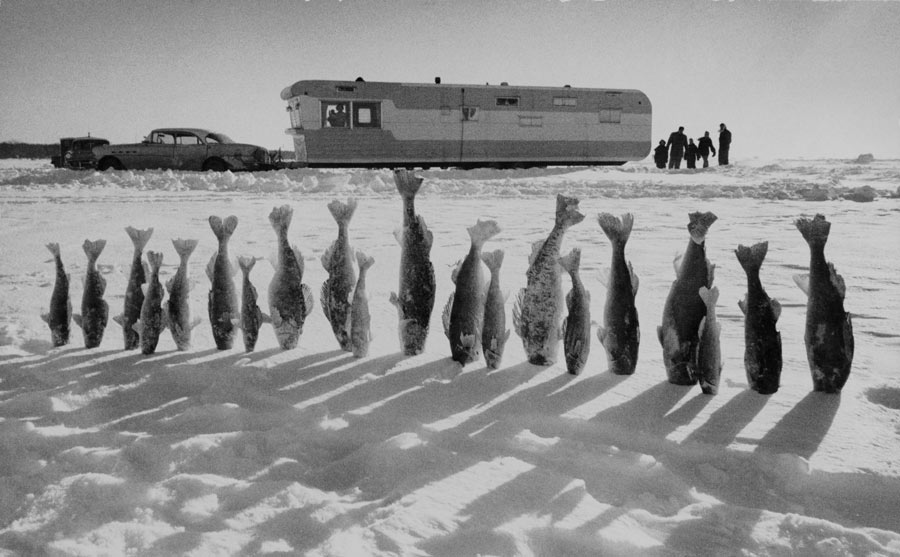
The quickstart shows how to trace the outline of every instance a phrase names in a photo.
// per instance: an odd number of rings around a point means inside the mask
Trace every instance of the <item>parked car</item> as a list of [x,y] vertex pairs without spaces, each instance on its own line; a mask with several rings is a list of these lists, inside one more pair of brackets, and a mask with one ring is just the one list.
[[92,149],[97,146],[108,145],[109,141],[103,138],[86,136],[88,137],[69,137],[60,139],[59,154],[51,157],[51,163],[58,168],[87,169],[96,167],[96,159],[93,154]]
[[120,170],[167,169],[211,171],[223,172],[228,170],[237,171],[267,170],[273,168],[268,151],[263,147],[235,142],[225,134],[194,128],[160,128],[152,131],[140,144],[111,144],[94,148],[93,153],[97,161],[97,169],[103,171],[110,169]]

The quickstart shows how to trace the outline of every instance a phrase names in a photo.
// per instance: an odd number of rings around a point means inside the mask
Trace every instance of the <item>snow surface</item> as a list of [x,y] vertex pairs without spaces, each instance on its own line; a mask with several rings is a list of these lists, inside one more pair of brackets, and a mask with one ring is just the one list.
[[[741,161],[731,167],[663,172],[642,163],[622,167],[501,171],[428,170],[417,204],[433,233],[438,294],[425,353],[411,358],[399,354],[396,311],[387,299],[397,285],[400,254],[392,233],[401,221],[401,203],[389,171],[295,170],[249,174],[170,172],[78,172],[51,168],[45,161],[0,161],[0,555],[812,555],[900,555],[900,200],[900,161]],[[500,369],[490,372],[480,361],[462,368],[452,362],[440,322],[453,264],[469,250],[466,229],[478,219],[495,218],[503,231],[484,248],[507,251],[500,282],[512,296],[524,285],[530,244],[550,231],[557,192],[578,196],[587,220],[568,231],[563,248],[582,247],[582,277],[592,296],[592,317],[600,322],[606,293],[599,280],[610,259],[609,244],[596,222],[597,212],[635,213],[635,228],[626,252],[641,280],[637,301],[643,332],[636,375],[625,377],[608,374],[602,346],[596,340],[583,375],[569,376],[562,362],[545,368],[527,364],[521,341],[513,332]],[[108,239],[99,261],[113,315],[121,312],[132,247],[124,227],[156,228],[147,249],[164,252],[163,282],[174,273],[177,262],[171,238],[199,238],[200,244],[191,260],[192,311],[204,321],[194,332],[194,350],[179,353],[167,331],[152,357],[122,350],[122,330],[112,321],[100,348],[86,350],[76,327],[70,345],[54,350],[40,314],[48,307],[55,273],[45,243],[58,241],[72,281],[72,305],[79,308],[85,267],[83,239]],[[269,256],[275,244],[267,213],[284,203],[295,208],[290,237],[302,250],[317,305],[295,350],[278,350],[271,328],[263,328],[256,352],[216,351],[206,315],[208,284],[204,269],[216,246],[207,217],[238,215],[231,255]],[[723,383],[716,397],[666,382],[656,330],[673,275],[672,258],[687,245],[687,213],[698,210],[718,214],[706,244],[721,293],[717,310],[722,329]],[[805,298],[791,278],[808,266],[808,249],[792,221],[820,212],[833,223],[826,255],[847,282],[846,308],[853,314],[856,348],[853,370],[842,395],[813,394],[803,343]],[[325,273],[319,259],[338,231],[325,205],[353,195],[361,202],[350,228],[352,245],[376,258],[367,283],[375,337],[368,358],[341,353],[318,304]],[[780,391],[767,397],[748,390],[743,367],[743,320],[737,305],[747,285],[733,250],[766,239],[771,247],[761,273],[764,286],[785,308],[779,323],[785,360]],[[260,262],[252,274],[265,311],[271,266]]]

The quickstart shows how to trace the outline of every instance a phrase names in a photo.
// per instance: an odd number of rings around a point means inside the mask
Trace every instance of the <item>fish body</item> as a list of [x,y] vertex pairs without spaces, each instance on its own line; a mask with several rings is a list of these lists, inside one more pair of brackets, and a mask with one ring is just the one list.
[[760,280],[760,269],[767,252],[768,242],[762,242],[749,247],[739,245],[735,253],[747,277],[747,293],[739,305],[744,315],[745,346],[744,357],[744,365],[748,383],[751,389],[762,394],[773,394],[778,390],[782,368],[782,348],[780,332],[775,327],[781,313],[780,303],[768,296]]
[[479,220],[474,227],[467,228],[471,241],[471,246],[468,254],[454,273],[455,291],[448,301],[443,314],[445,332],[450,342],[452,360],[464,365],[480,357],[486,298],[490,278],[485,275],[481,255],[482,248],[485,242],[500,232],[499,226],[494,220],[483,221]]
[[567,229],[583,220],[585,216],[578,211],[578,202],[576,198],[557,195],[555,223],[547,238],[534,244],[527,272],[527,286],[519,292],[513,310],[514,329],[522,339],[526,354],[529,362],[536,365],[551,365],[557,360],[558,346],[562,336],[561,326],[564,301],[561,280],[561,269],[558,261],[563,237]]
[[706,314],[706,307],[699,295],[699,288],[704,287],[710,288],[709,265],[705,252],[705,241],[708,230],[717,218],[712,212],[701,213],[696,212],[690,214],[688,228],[690,239],[686,250],[680,261],[676,260],[676,279],[672,284],[664,306],[662,324],[657,328],[658,335],[663,351],[663,357],[669,382],[678,385],[694,385],[699,381],[693,366],[693,360],[699,339],[698,335],[700,322]]
[[232,349],[236,326],[239,322],[237,294],[233,278],[235,273],[228,254],[228,243],[238,223],[238,218],[232,215],[223,220],[216,216],[209,216],[209,222],[218,242],[218,248],[207,267],[207,274],[211,282],[211,288],[208,298],[208,312],[214,340],[219,351]]
[[295,348],[302,333],[305,320],[313,309],[313,296],[308,286],[302,283],[304,264],[300,250],[290,245],[287,234],[292,218],[293,211],[289,205],[274,208],[268,217],[276,234],[277,240],[277,253],[274,269],[274,273],[269,286],[268,299],[273,328],[278,342],[282,349],[291,349]]
[[825,259],[824,250],[830,231],[830,224],[823,215],[818,214],[812,219],[799,218],[795,224],[810,247],[810,267],[808,276],[795,276],[794,280],[808,295],[806,321],[804,337],[808,361],[812,377],[814,391],[823,391],[827,393],[839,393],[850,375],[854,349],[854,340],[850,313],[845,312],[843,302],[846,291],[844,280]]
[[334,334],[342,350],[353,351],[351,337],[351,309],[353,293],[357,278],[354,267],[353,252],[349,244],[349,224],[357,206],[356,200],[350,198],[345,204],[336,200],[329,203],[328,208],[338,225],[338,237],[322,256],[322,263],[329,276],[323,284],[321,292],[321,304],[326,317],[330,323]]
[[704,394],[713,395],[717,394],[721,376],[722,364],[720,337],[721,328],[716,318],[715,308],[719,295],[719,289],[714,286],[711,288],[701,287],[698,292],[707,309],[706,314],[701,320],[698,335],[699,339],[696,350],[695,367],[701,389]]
[[134,247],[131,267],[125,293],[124,306],[122,316],[115,320],[123,327],[124,346],[125,350],[137,349],[140,344],[140,336],[134,328],[134,324],[140,319],[144,298],[143,286],[147,281],[147,270],[143,260],[143,251],[152,236],[153,228],[142,230],[129,226],[124,229],[132,241]]
[[640,341],[640,333],[638,313],[635,304],[635,300],[639,285],[639,280],[625,256],[625,247],[630,237],[634,220],[632,214],[624,214],[620,219],[608,213],[601,213],[598,217],[598,222],[611,243],[612,249],[612,258],[607,287],[607,294],[604,313],[604,325],[598,329],[597,336],[606,351],[609,369],[613,374],[626,375],[633,375],[637,365]]
[[395,170],[394,175],[395,182],[404,204],[403,226],[395,234],[401,247],[399,287],[397,294],[391,293],[391,301],[397,308],[399,316],[398,332],[402,349],[405,355],[416,355],[423,351],[428,334],[431,316],[435,300],[435,276],[430,254],[433,243],[433,234],[428,229],[423,217],[416,215],[414,201],[423,180],[406,170]]
[[581,249],[574,248],[568,255],[560,258],[560,264],[570,275],[572,282],[572,288],[566,297],[566,302],[568,313],[563,323],[563,343],[567,369],[570,374],[577,375],[582,371],[587,361],[590,351],[591,324],[590,309],[590,294],[585,288],[579,274],[581,254]]
[[191,332],[197,321],[191,321],[189,297],[191,287],[188,275],[188,261],[198,244],[198,240],[173,239],[173,245],[180,259],[179,266],[174,276],[165,283],[169,295],[165,306],[166,320],[174,341],[178,350],[185,351],[191,349]]
[[246,352],[253,352],[257,343],[259,331],[264,320],[263,314],[257,303],[258,294],[256,289],[250,280],[250,274],[257,260],[252,257],[238,257],[238,263],[243,275],[242,290],[241,315],[241,325],[243,340]]
[[498,369],[501,363],[505,345],[510,335],[510,330],[506,328],[505,296],[500,287],[500,271],[504,258],[504,250],[495,250],[495,251],[483,253],[481,258],[490,271],[490,281],[486,296],[482,334],[482,346],[484,358],[488,369]]
[[69,291],[70,276],[66,273],[61,256],[60,248],[58,243],[49,243],[46,248],[53,254],[55,267],[55,281],[53,291],[52,290],[49,312],[42,314],[42,318],[50,327],[52,344],[55,348],[68,344],[70,336],[72,316],[72,306]]
[[374,258],[367,256],[359,250],[356,254],[359,269],[359,273],[353,296],[351,308],[351,328],[350,335],[352,350],[355,357],[360,358],[364,357],[368,354],[369,346],[372,337],[371,330],[371,320],[366,289],[366,275],[368,270],[374,263]]
[[163,259],[163,254],[148,250],[147,256],[150,268],[150,275],[147,285],[139,320],[133,327],[139,333],[141,353],[145,355],[149,355],[155,352],[162,331],[166,326],[162,305],[164,291],[159,279],[159,274]]
[[82,327],[85,348],[95,348],[101,344],[109,316],[109,308],[107,303],[103,298],[106,287],[106,281],[97,268],[96,263],[106,244],[106,240],[98,240],[94,241],[84,240],[83,249],[87,257],[87,269],[84,284],[84,288],[81,307],[81,314],[74,317],[77,324]]

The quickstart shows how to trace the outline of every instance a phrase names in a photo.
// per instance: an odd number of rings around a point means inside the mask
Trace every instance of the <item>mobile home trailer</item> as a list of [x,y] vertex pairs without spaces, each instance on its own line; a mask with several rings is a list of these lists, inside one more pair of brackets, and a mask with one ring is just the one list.
[[651,148],[651,104],[647,96],[639,90],[497,85],[458,85],[435,83],[368,82],[358,79],[354,81],[303,80],[284,89],[280,97],[287,102],[291,125],[285,132],[293,137],[296,163],[312,167],[517,167],[559,165],[617,165],[646,158]]

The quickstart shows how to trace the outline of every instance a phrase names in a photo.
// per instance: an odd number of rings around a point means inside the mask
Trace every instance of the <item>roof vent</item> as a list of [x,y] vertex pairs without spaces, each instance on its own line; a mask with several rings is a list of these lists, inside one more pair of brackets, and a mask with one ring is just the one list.
[[500,83],[501,86],[507,86],[509,85],[508,82],[504,82],[506,81]]
[[440,76],[436,76],[434,79],[434,83],[436,84],[440,84],[441,82],[441,78]]

